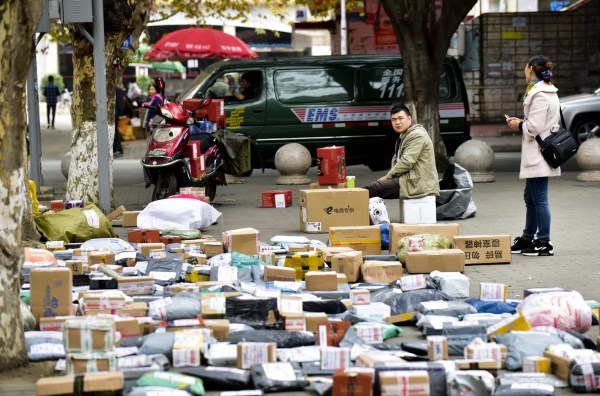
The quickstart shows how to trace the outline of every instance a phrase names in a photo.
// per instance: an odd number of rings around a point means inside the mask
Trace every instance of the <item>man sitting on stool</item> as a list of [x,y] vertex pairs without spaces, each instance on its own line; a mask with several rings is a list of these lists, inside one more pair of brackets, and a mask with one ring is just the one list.
[[386,175],[364,187],[369,191],[369,197],[380,197],[386,199],[416,199],[431,195],[439,195],[439,186],[433,144],[426,130],[419,124],[414,124],[409,110],[405,105],[397,104],[390,109],[392,128],[400,135],[395,146],[394,156],[391,162],[391,168]]

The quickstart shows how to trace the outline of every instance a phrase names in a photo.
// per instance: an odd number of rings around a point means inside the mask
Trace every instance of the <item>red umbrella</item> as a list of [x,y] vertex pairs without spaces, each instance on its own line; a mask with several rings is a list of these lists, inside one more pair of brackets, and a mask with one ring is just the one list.
[[143,57],[147,60],[179,60],[205,58],[237,59],[256,58],[259,56],[246,45],[243,41],[236,37],[218,30],[206,28],[187,28],[170,33],[161,38]]

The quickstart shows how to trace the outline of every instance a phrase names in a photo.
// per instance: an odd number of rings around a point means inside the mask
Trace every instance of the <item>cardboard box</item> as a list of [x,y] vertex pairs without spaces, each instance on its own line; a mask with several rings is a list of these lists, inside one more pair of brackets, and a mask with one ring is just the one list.
[[[124,386],[124,375],[122,371],[116,371],[112,372],[105,372],[87,373],[82,376],[69,375],[41,378],[36,382],[36,395],[43,396],[69,395],[78,392],[90,393],[97,392],[101,393],[106,392],[114,392],[121,391]],[[83,389],[77,390],[76,387],[80,387]]]
[[171,244],[178,244],[182,242],[181,237],[177,236],[161,236],[159,240],[162,243],[166,245]]
[[523,315],[521,311],[518,312],[505,319],[504,319],[493,325],[488,327],[486,333],[488,338],[492,338],[496,336],[504,334],[511,331],[527,331],[531,330],[531,326]]
[[338,369],[333,376],[333,396],[372,396],[373,392],[373,380],[374,372],[368,372],[360,370],[354,370],[350,367],[345,369]]
[[292,206],[292,190],[270,190],[262,193],[262,208],[284,208]]
[[570,373],[570,365],[573,359],[564,356],[558,353],[546,350],[542,356],[550,360],[550,366],[551,372],[559,378],[569,383]]
[[39,327],[40,331],[62,331],[62,327],[64,322],[68,320],[77,320],[77,319],[81,320],[84,318],[80,316],[70,315],[68,316],[45,317],[41,317],[39,321]]
[[149,257],[151,250],[164,250],[165,245],[162,243],[139,243],[137,246],[138,250],[140,251],[141,255],[145,257]]
[[338,285],[343,284],[348,284],[348,280],[346,275],[344,274],[342,274],[336,273],[337,283]]
[[381,234],[379,226],[374,225],[372,226],[361,226],[339,227],[330,227],[329,236],[331,246],[346,246],[358,251],[362,252],[363,255],[381,255]]
[[107,215],[106,216],[107,220],[112,221],[122,215],[126,210],[125,206],[121,205],[113,211]]
[[192,159],[196,159],[197,158],[202,154],[201,145],[201,141],[199,140],[189,140],[184,150],[184,157]]
[[306,323],[306,331],[308,331],[317,334],[320,325],[326,325],[328,322],[328,318],[325,313],[305,312],[304,315]]
[[72,310],[72,274],[70,269],[65,267],[52,267],[48,268],[35,268],[30,271],[30,290],[31,309],[32,313],[38,322],[41,317],[67,316],[71,314]]
[[128,241],[131,243],[156,243],[160,242],[160,233],[158,229],[129,229],[128,232]]
[[407,224],[436,224],[436,198],[433,194],[419,199],[410,199],[400,200],[400,222]]
[[321,352],[320,363],[321,370],[330,370],[345,369],[350,366],[350,348],[337,347],[321,346],[320,351]]
[[498,362],[490,359],[486,360],[462,359],[456,359],[458,360],[453,360],[457,369],[462,370],[485,370],[490,372],[495,375],[497,374],[499,368],[498,366]]
[[294,317],[303,316],[303,301],[301,295],[283,295],[279,297],[279,306],[278,308],[282,316],[288,317],[289,316],[296,316]]
[[88,258],[88,265],[104,264],[115,265],[115,255],[113,252],[105,251],[94,251],[89,253]]
[[324,185],[335,185],[341,183],[346,182],[346,171],[345,150],[344,146],[333,146],[327,147],[317,148],[316,153],[317,160],[318,180],[319,184]]
[[490,343],[480,343],[482,344],[471,343],[464,348],[465,358],[476,360],[492,360],[496,362],[496,368],[500,369],[505,367],[508,350],[506,346],[502,344]]
[[276,352],[276,343],[271,342],[269,343],[241,342],[237,344],[237,367],[241,369],[249,369],[254,364],[259,364],[273,362],[277,361]]
[[479,299],[483,301],[494,301],[505,302],[507,298],[508,285],[497,283],[480,282],[479,289]]
[[183,106],[189,110],[195,112],[195,117],[199,120],[205,120],[216,124],[217,129],[225,128],[225,120],[224,99],[214,99],[207,105],[203,107],[200,99],[187,99],[183,101]]
[[124,211],[122,214],[123,219],[122,224],[123,227],[137,227],[137,218],[141,211]]
[[507,263],[511,263],[511,242],[510,235],[463,235],[454,237],[454,248],[460,249],[465,252],[465,265],[478,264],[484,264]]
[[240,292],[205,292],[200,294],[201,308],[201,314],[202,318],[215,319],[222,319],[226,312],[226,297],[236,297],[243,294]]
[[404,371],[380,371],[379,376],[381,391],[381,395],[399,395],[422,396],[430,396],[429,373],[424,370],[419,370],[411,371],[408,370]]
[[391,308],[390,306],[380,302],[373,302],[369,304],[359,305],[354,305],[352,309],[356,315],[362,318],[373,321],[383,321],[391,315]]
[[362,272],[362,277],[365,282],[374,283],[390,283],[402,277],[403,273],[402,263],[395,261],[384,261],[368,260],[363,263],[361,270]]
[[448,360],[448,339],[444,336],[428,336],[427,339],[428,355],[428,359],[432,361],[441,360]]
[[349,294],[349,298],[352,305],[362,305],[369,304],[371,303],[370,296],[370,291],[365,289],[356,289],[354,290],[350,290]]
[[446,236],[451,242],[454,236],[459,235],[459,223],[447,223],[425,224],[412,224],[390,223],[390,230],[389,253],[392,254],[397,253],[397,245],[399,240],[407,236],[413,235],[430,234],[434,234]]
[[[332,262],[332,257],[337,254],[341,253],[352,252],[356,250],[346,246],[337,246],[333,247],[327,246],[318,246],[317,245],[316,250],[317,251],[323,252],[324,256],[324,261],[328,263]],[[361,256],[362,258],[362,253]]]
[[70,353],[86,353],[107,352],[113,349],[116,340],[115,333],[115,324],[113,320],[94,318],[91,317],[83,320],[77,319],[71,319],[64,322],[63,327],[65,352]]
[[309,189],[344,189],[348,187],[348,185],[346,181],[336,184],[324,185],[317,183],[310,183],[309,185]]
[[305,282],[307,291],[337,291],[337,274],[332,271],[326,272],[310,271],[305,274]]
[[435,270],[443,272],[464,272],[465,260],[465,255],[463,251],[459,249],[442,249],[438,250],[425,250],[413,252],[406,252],[406,268],[409,273],[417,274],[421,273],[428,274]]
[[87,269],[89,267],[83,261],[77,260],[66,260],[65,263],[65,267],[71,269],[73,275],[83,275]]
[[324,256],[322,252],[310,252],[306,253],[300,252],[285,256],[284,267],[293,268],[296,272],[296,281],[304,280],[306,272],[311,271],[323,271],[324,267]]
[[550,374],[550,369],[551,363],[549,358],[545,357],[535,356],[525,356],[522,360],[522,371],[525,373],[543,373]]
[[224,253],[224,247],[222,243],[221,242],[213,241],[208,241],[203,243],[203,249],[206,256],[210,258],[211,257]]
[[146,138],[146,133],[144,128],[140,126],[132,126],[132,131],[137,141],[138,140],[145,140]]
[[384,319],[388,323],[394,324],[401,323],[411,321],[416,316],[417,312],[406,312],[408,313],[404,313],[390,316]]
[[145,276],[143,277],[139,276],[135,277],[131,276],[132,277],[121,277],[117,278],[118,290],[120,290],[124,293],[129,296],[146,295],[151,295],[154,289],[154,278]]
[[264,266],[264,282],[280,281],[284,281],[293,282],[296,280],[296,271],[294,268],[284,267],[279,267],[270,265]]
[[222,233],[222,242],[226,252],[230,252],[234,251],[248,255],[256,255],[258,251],[257,245],[260,241],[260,232],[253,228],[240,228],[242,229],[229,230]]
[[321,233],[328,232],[330,227],[337,226],[368,226],[370,222],[369,211],[369,199],[368,190],[360,188],[353,188],[355,189],[300,190],[300,209],[299,214],[300,226],[300,230],[309,233]]
[[289,315],[285,316],[284,321],[285,331],[306,331],[306,322],[305,318],[303,314],[298,314],[294,315]]
[[357,367],[370,368],[374,368],[376,365],[389,363],[394,364],[401,363],[405,362],[405,360],[397,356],[380,352],[363,352],[356,358],[355,365]]
[[66,365],[68,374],[77,374],[93,372],[117,371],[117,359],[115,354],[110,352],[97,354],[66,354]]
[[114,319],[115,328],[116,332],[120,333],[122,339],[123,338],[134,336],[138,336],[142,335],[141,328],[139,322],[137,318],[131,317],[120,317]]

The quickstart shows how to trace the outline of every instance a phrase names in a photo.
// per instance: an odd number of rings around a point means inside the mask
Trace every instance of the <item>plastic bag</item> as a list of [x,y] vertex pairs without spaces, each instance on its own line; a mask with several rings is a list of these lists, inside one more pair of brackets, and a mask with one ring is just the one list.
[[186,375],[173,372],[153,372],[144,374],[137,382],[137,385],[141,387],[154,386],[158,386],[167,388],[184,390],[198,396],[203,396],[205,393],[202,380],[201,379]]
[[106,218],[104,214],[93,203],[89,202],[85,204],[85,208],[74,208],[65,210],[55,213],[50,213],[35,217],[36,226],[46,239],[52,241],[62,241],[66,243],[77,242],[83,242],[95,238],[113,238],[117,236],[113,229],[111,224]]
[[292,348],[311,345],[314,345],[315,341],[315,336],[311,333],[294,331],[290,332],[283,330],[251,330],[249,331],[243,331],[232,333],[227,341],[233,344],[236,344],[240,342],[274,342],[277,344],[277,348]]
[[136,248],[131,244],[119,238],[95,238],[86,241],[81,245],[80,249],[85,250],[95,250],[108,249],[117,254],[127,251],[127,252],[136,251]]
[[564,330],[574,330],[584,334],[590,329],[592,321],[592,311],[579,292],[573,291],[567,292],[557,292],[537,293],[530,295],[524,299],[518,307],[517,310],[521,311],[532,327],[543,326],[555,327]]
[[164,304],[150,304],[148,314],[150,316],[155,320],[175,320],[180,319],[195,318],[199,317],[200,311],[200,298],[199,293],[187,292],[182,292],[173,296],[163,299]]
[[422,237],[424,246],[423,249],[426,250],[431,250],[448,249],[452,247],[452,243],[450,241],[446,236],[434,234],[422,234],[420,235],[413,235],[404,237],[399,240],[397,244],[397,258],[402,264],[406,264],[406,252],[409,238],[414,237]]
[[149,258],[145,273],[155,279],[155,283],[164,286],[172,284],[180,280],[183,263],[179,258],[179,254],[167,253],[167,257],[163,259],[153,258]]
[[418,312],[427,315],[441,315],[458,317],[467,314],[473,314],[477,312],[473,306],[461,301],[425,301],[420,303],[417,308]]
[[381,223],[389,224],[390,222],[387,209],[385,204],[385,200],[379,197],[373,197],[369,199],[369,213],[371,221],[371,224],[376,225],[383,224]]
[[554,386],[546,384],[530,383],[522,384],[500,385],[494,390],[493,396],[554,396]]
[[516,313],[518,302],[487,301],[483,301],[479,299],[475,298],[469,298],[464,301],[471,305],[475,308],[478,313],[489,313],[498,314],[507,313],[512,314]]
[[175,336],[175,332],[165,332],[161,333],[152,333],[147,335],[142,338],[142,344],[139,348],[138,354],[147,355],[162,354],[170,358],[172,352]]
[[466,371],[451,371],[447,373],[447,396],[489,396],[495,387],[495,378],[491,373],[483,370],[468,370]]
[[522,358],[526,356],[543,356],[544,351],[548,345],[563,343],[562,339],[556,335],[539,331],[530,331],[526,332],[510,332],[495,337],[496,342],[507,346],[508,352],[506,363],[507,370],[517,370],[521,368],[522,364]]
[[422,289],[409,291],[400,293],[394,291],[394,289],[399,290],[399,288],[393,288],[388,286],[388,287],[375,291],[371,293],[371,302],[382,302],[391,307],[391,315],[397,315],[405,313],[417,311],[417,308],[420,303],[426,301],[434,301],[438,300],[445,301],[454,301],[454,298],[442,292],[432,289]]
[[347,307],[339,300],[320,300],[316,301],[303,301],[303,312],[322,312],[328,314],[339,314],[347,311]]
[[149,203],[143,211],[138,215],[137,222],[138,227],[144,229],[149,229],[153,228],[160,229],[205,229],[215,222],[222,214],[207,203],[192,199],[178,198],[153,201]]
[[24,331],[31,331],[35,329],[36,325],[36,320],[32,313],[30,308],[24,301],[20,300],[20,305],[21,317]]
[[450,164],[447,169],[442,180],[440,182],[440,194],[436,198],[436,214],[437,220],[465,219],[475,215],[477,209],[472,198],[473,182],[468,170],[457,164]]
[[281,329],[283,326],[283,319],[279,312],[276,298],[261,298],[251,299],[235,297],[230,297],[225,299],[226,311],[226,319],[229,319],[231,323],[240,323],[248,325],[256,329]]
[[381,248],[384,250],[388,250],[389,248],[389,224],[379,224],[381,239]]
[[29,360],[32,361],[57,360],[65,357],[65,352],[63,344],[63,335],[62,331],[28,331],[24,333],[27,346],[27,351]]
[[228,367],[208,367],[185,367],[178,370],[180,373],[193,376],[202,379],[204,386],[207,390],[235,390],[248,389],[250,382],[250,371]]
[[301,367],[298,363],[292,362],[279,362],[277,363],[272,363],[256,364],[251,367],[251,372],[252,380],[256,388],[269,392],[276,392],[298,390],[302,390],[310,384],[302,373]]

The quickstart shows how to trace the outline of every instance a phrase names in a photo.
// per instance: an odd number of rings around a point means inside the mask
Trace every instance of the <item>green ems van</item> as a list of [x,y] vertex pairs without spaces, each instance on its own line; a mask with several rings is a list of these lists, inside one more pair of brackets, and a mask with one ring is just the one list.
[[[218,62],[208,66],[176,100],[211,97],[224,98],[228,129],[250,137],[253,143],[252,156],[252,168],[273,168],[275,153],[283,145],[294,142],[306,146],[314,159],[317,148],[328,146],[344,146],[347,165],[366,164],[373,170],[383,170],[389,167],[397,136],[391,126],[389,112],[392,104],[400,101],[403,93],[403,70],[400,56],[334,56]],[[468,101],[460,67],[455,59],[447,57],[443,67],[438,93],[441,133],[449,154],[453,154],[459,145],[470,139]]]

